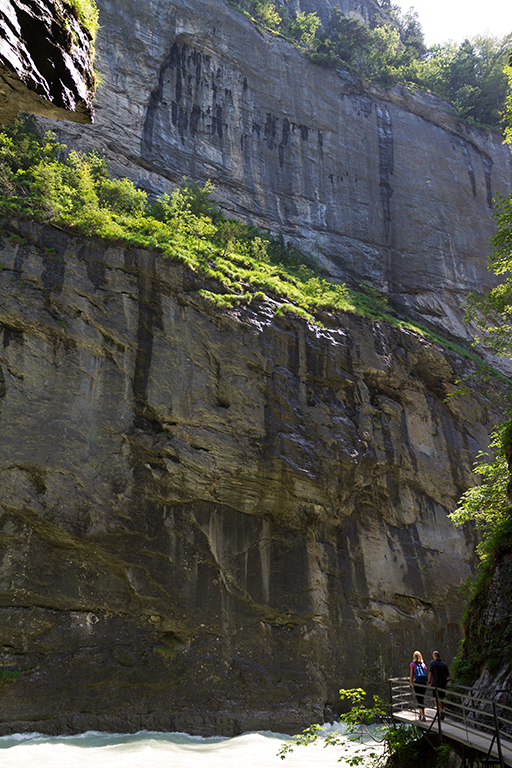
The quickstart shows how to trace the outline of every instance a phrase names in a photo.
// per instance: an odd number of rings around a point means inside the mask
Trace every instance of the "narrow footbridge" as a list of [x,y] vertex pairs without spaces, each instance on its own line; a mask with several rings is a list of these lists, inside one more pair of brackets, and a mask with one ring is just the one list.
[[485,691],[479,692],[465,686],[449,684],[447,688],[444,711],[441,707],[436,691],[426,686],[425,705],[426,721],[419,720],[418,706],[408,678],[394,678],[389,680],[392,716],[394,720],[413,724],[429,733],[435,734],[442,738],[454,740],[462,745],[462,753],[465,765],[467,748],[481,752],[480,762],[485,766],[512,767],[512,708],[499,703],[499,692],[493,692],[492,698],[485,698]]

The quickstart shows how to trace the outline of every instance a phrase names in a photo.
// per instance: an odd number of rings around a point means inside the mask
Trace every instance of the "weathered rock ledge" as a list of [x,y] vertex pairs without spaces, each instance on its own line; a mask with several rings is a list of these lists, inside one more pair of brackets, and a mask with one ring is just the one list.
[[406,672],[411,650],[440,646],[449,660],[458,645],[462,599],[456,587],[473,570],[474,540],[446,518],[471,480],[471,466],[497,416],[478,394],[445,398],[469,367],[466,361],[407,332],[351,316],[327,319],[332,326],[323,330],[295,319],[274,317],[271,300],[234,314],[222,314],[197,296],[198,278],[182,265],[164,260],[161,255],[70,235],[51,227],[13,221],[1,239],[0,376],[0,667],[23,672],[16,681],[2,685],[2,732],[166,729],[225,735],[261,728],[290,731],[321,718],[335,704],[339,687],[361,686],[385,694],[384,679]]
[[0,9],[0,123],[12,123],[20,111],[55,119],[62,119],[82,123],[92,123],[93,113],[92,101],[95,81],[92,68],[91,41],[81,27],[73,13],[58,0],[6,0]]

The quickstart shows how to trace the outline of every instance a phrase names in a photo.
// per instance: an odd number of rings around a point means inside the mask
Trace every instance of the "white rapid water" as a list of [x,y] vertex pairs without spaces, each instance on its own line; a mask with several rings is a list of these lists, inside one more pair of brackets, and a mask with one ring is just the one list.
[[[111,734],[90,732],[76,736],[52,737],[32,733],[0,737],[0,768],[279,768],[335,768],[341,754],[340,750],[320,743],[297,748],[282,761],[277,755],[282,744],[290,739],[285,735],[267,732],[248,733],[234,738],[202,738],[180,733],[160,733],[143,731],[136,734]],[[339,724],[327,729],[343,732]],[[358,745],[348,744],[347,749],[353,751]]]

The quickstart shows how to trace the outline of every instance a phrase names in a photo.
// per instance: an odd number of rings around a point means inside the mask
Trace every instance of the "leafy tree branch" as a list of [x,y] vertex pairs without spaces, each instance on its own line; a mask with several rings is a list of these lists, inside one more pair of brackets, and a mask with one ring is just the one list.
[[338,733],[326,732],[323,726],[316,724],[310,726],[301,733],[294,736],[291,741],[284,744],[277,755],[283,759],[298,747],[320,742],[327,746],[331,746],[342,752],[338,760],[349,766],[358,766],[365,765],[374,768],[386,768],[391,758],[404,765],[407,760],[416,760],[420,754],[421,730],[415,726],[393,723],[389,716],[389,707],[377,696],[373,696],[373,703],[370,707],[365,705],[366,692],[361,689],[340,689],[340,699],[349,701],[352,705],[348,713],[342,716],[345,730],[342,734]]

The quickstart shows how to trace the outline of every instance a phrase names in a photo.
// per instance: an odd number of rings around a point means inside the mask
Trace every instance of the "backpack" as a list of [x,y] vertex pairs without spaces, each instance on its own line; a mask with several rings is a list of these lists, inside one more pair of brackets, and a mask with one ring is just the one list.
[[420,683],[424,683],[426,681],[427,675],[426,665],[422,662],[415,662],[414,675],[415,681]]

